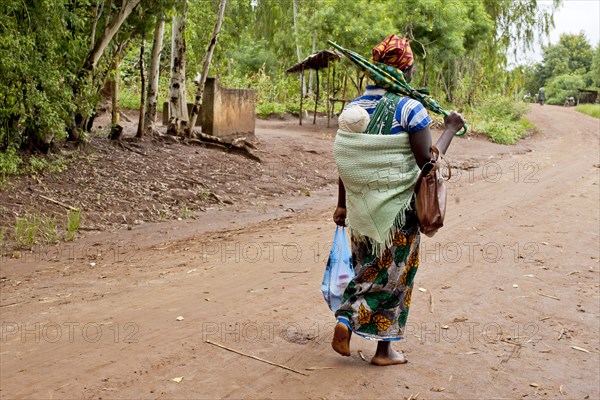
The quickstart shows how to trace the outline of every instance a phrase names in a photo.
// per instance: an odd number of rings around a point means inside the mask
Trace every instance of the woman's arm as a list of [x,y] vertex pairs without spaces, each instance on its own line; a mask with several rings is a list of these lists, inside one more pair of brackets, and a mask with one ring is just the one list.
[[338,184],[338,203],[333,215],[333,219],[336,224],[340,226],[345,226],[346,213],[346,193],[344,185],[340,177],[339,179]]
[[[429,126],[428,126],[423,129],[409,135],[411,148],[418,165],[421,169],[431,158],[431,134]],[[452,111],[448,116],[444,117],[445,128],[442,134],[436,143],[436,147],[443,153],[446,153],[449,146],[456,133],[464,126],[465,121],[461,114],[454,111]]]

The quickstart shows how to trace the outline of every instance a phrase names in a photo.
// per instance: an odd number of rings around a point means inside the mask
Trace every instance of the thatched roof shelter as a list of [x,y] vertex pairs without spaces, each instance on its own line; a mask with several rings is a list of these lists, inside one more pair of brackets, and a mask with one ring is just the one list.
[[[329,128],[329,66],[330,62],[340,61],[341,57],[337,52],[329,50],[322,50],[318,52],[310,55],[302,61],[289,67],[286,71],[286,73],[300,73],[302,82],[304,81],[304,70],[315,70],[316,72],[317,89],[316,94],[313,124],[316,122],[316,114],[319,95],[319,70],[322,69],[327,68],[327,89],[326,98],[328,111],[327,114],[327,125]],[[299,125],[302,125],[302,108],[303,100],[302,83],[301,86]]]
[[317,70],[329,67],[329,62],[338,60],[341,58],[340,55],[333,51],[329,50],[323,50],[316,53],[310,55],[302,61],[288,68],[285,72],[288,73],[295,73],[310,69]]

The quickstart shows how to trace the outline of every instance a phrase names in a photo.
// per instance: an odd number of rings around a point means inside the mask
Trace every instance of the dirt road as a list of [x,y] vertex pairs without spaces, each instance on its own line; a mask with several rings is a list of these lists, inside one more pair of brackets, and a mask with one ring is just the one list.
[[[455,140],[449,153],[457,167],[449,188],[449,207],[446,226],[433,238],[424,238],[406,338],[398,345],[408,356],[409,364],[380,368],[360,360],[359,348],[368,360],[374,353],[375,343],[353,337],[351,358],[342,358],[329,348],[334,320],[318,290],[334,229],[330,217],[336,194],[332,186],[301,200],[280,198],[296,211],[290,215],[210,214],[205,219],[139,226],[129,231],[100,234],[61,248],[52,255],[1,260],[0,398],[27,398],[416,398],[578,398],[600,398],[599,289],[599,171],[599,121],[565,108],[533,105],[529,116],[542,132],[514,146],[499,146],[477,138]],[[296,373],[233,353],[206,342],[207,340],[292,368]],[[263,142],[277,130],[271,129],[257,132]]]

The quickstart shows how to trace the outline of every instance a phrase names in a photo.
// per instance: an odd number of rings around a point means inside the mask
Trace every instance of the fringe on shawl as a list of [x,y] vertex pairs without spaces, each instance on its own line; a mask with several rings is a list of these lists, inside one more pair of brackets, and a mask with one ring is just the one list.
[[352,239],[358,242],[369,243],[371,246],[373,253],[379,259],[385,250],[392,245],[394,238],[399,230],[406,224],[406,212],[413,209],[411,205],[413,197],[412,195],[405,204],[401,208],[395,218],[394,222],[389,230],[383,243],[378,242],[369,237],[362,235],[351,227],[351,220],[349,221],[348,230]]

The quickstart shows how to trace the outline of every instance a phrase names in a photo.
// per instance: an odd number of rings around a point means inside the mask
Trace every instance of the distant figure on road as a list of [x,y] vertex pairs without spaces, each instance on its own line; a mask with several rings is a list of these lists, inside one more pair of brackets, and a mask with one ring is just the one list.
[[544,105],[545,99],[545,89],[544,87],[540,87],[538,91],[537,97],[537,101],[540,105]]
[[576,102],[574,97],[567,97],[567,98],[564,104],[565,107],[574,106],[576,105]]
[[[424,106],[414,99],[395,95],[376,85],[368,85],[364,94],[350,103],[348,107],[361,107],[368,112],[374,122],[365,133],[354,133],[338,130],[334,146],[334,153],[339,175],[338,204],[332,218],[337,225],[344,226],[348,218],[355,278],[349,283],[344,293],[342,306],[336,311],[337,322],[332,343],[333,349],[341,355],[350,356],[350,339],[353,332],[362,337],[378,341],[377,350],[370,363],[377,365],[389,365],[407,363],[404,353],[392,349],[391,343],[402,339],[407,321],[415,275],[419,264],[420,232],[414,204],[414,185],[422,167],[430,161],[432,139],[429,125],[431,120]],[[413,55],[407,39],[391,35],[373,49],[373,61],[395,67],[410,83],[414,67]],[[456,133],[464,126],[464,120],[460,114],[453,112],[444,118],[445,128],[436,145],[441,152],[445,152]]]

